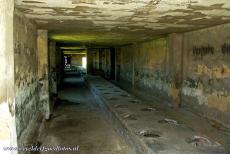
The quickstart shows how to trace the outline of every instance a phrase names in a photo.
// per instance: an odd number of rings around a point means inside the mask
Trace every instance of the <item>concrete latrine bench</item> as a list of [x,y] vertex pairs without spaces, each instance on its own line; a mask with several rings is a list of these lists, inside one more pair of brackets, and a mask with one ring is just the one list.
[[132,95],[111,83],[99,77],[88,76],[86,79],[87,84],[89,88],[94,95],[100,107],[104,112],[108,119],[114,127],[124,139],[131,147],[135,154],[194,154],[223,154],[228,153],[226,149],[219,143],[185,125],[183,122],[180,122],[170,118],[163,112],[159,109],[146,104],[141,100]]

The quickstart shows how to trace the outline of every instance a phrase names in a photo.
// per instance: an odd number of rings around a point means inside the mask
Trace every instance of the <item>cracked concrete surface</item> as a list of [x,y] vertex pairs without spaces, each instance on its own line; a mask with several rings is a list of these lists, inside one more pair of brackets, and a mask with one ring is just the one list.
[[50,37],[54,40],[64,42],[69,41],[87,45],[121,45],[150,39],[174,32],[183,32],[215,25],[230,22],[230,4],[229,0],[166,0],[103,0],[21,0],[16,0],[16,8],[23,12],[27,17],[35,20],[40,27],[49,29],[51,33]]
[[[96,104],[93,96],[87,88],[85,87],[80,78],[75,79],[73,78],[67,78],[65,81],[65,86],[64,90],[59,92],[59,100],[51,120],[45,123],[45,129],[42,133],[42,136],[40,140],[41,146],[50,147],[60,146],[71,147],[75,147],[79,146],[80,152],[73,152],[71,153],[88,154],[130,154],[132,153],[128,146],[124,142],[121,138],[115,131],[110,124],[106,121],[104,116],[101,112],[99,108]],[[47,152],[50,153],[55,153],[53,152]],[[67,154],[69,152],[64,152]]]

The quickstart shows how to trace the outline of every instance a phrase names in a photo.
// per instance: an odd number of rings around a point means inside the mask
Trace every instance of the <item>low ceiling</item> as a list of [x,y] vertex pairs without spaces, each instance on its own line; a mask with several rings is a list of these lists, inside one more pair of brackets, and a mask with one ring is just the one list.
[[107,46],[122,45],[156,38],[169,33],[189,31],[224,23],[230,22],[230,0],[16,0],[16,7],[21,11],[29,18],[34,19],[40,28],[48,29],[50,33],[50,38],[63,43],[68,42],[88,46],[102,45]]

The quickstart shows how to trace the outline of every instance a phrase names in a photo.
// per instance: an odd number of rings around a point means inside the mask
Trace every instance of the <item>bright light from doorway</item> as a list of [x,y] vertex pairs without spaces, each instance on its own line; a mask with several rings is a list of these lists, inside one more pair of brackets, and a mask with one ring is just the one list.
[[87,65],[87,58],[86,57],[82,57],[82,67],[86,69]]

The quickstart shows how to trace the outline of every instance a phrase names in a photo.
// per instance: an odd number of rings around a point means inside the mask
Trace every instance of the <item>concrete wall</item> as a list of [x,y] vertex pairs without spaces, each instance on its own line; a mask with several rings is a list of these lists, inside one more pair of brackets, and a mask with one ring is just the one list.
[[92,74],[93,70],[93,52],[89,49],[87,49],[87,74]]
[[110,49],[101,49],[101,69],[103,73],[103,76],[108,79],[110,78],[111,72],[111,58],[110,60],[111,56],[110,53]]
[[57,94],[57,57],[56,42],[54,41],[50,41],[49,44],[49,75],[50,73],[49,80],[50,90],[51,96],[52,98],[52,96]]
[[100,50],[98,49],[93,49],[89,48],[91,49],[87,49],[87,66],[88,74],[99,75],[101,75],[100,66],[101,65],[100,62]]
[[111,49],[107,48],[103,48],[99,49],[88,49],[87,52],[87,57],[88,73],[90,73],[96,75],[100,75],[104,77],[105,78],[110,79],[111,75]]
[[56,68],[57,82],[57,90],[61,88],[62,80],[62,68],[63,70],[62,65],[62,52],[60,48],[56,46]]
[[[26,19],[20,12],[16,11],[14,18],[14,47],[15,77],[15,91],[16,113],[16,120],[17,134],[19,142],[23,142],[21,141],[23,137],[26,132],[29,125],[35,119],[38,114],[40,108],[39,105],[39,87],[37,73],[38,68],[37,53],[37,29],[35,25],[32,21]],[[21,143],[19,144],[25,144]]]
[[229,62],[230,54],[230,31],[229,33],[230,24],[226,24],[218,26],[181,34],[171,34],[164,38],[158,39],[152,41],[125,46],[116,48],[116,80],[121,84],[126,85],[134,91],[138,91],[146,95],[152,96],[176,106],[183,106],[193,111],[230,127],[230,60]]
[[129,84],[133,85],[133,78],[134,74],[133,70],[134,60],[134,46],[132,45],[116,49],[116,72],[117,79],[118,81],[127,82]]
[[50,114],[52,114],[55,102],[56,102],[58,94],[58,75],[57,71],[58,73],[57,64],[57,57],[56,42],[54,41],[49,41],[49,48],[48,46],[49,50],[48,52],[49,58],[49,93],[50,101],[49,99],[50,107]]
[[94,70],[100,70],[101,62],[100,58],[101,58],[100,54],[101,54],[99,49],[92,50],[93,52],[93,66]]
[[78,66],[82,66],[82,58],[87,56],[83,54],[74,54],[76,55],[72,55],[71,62],[72,65]]
[[[14,1],[12,0],[4,1],[6,0],[0,0],[0,63],[1,61],[0,70],[0,145],[3,146],[17,146],[17,140],[15,124],[15,99],[14,84],[15,86],[14,77],[14,63],[13,40],[13,17],[14,5]],[[1,146],[0,153],[18,153],[15,151],[3,151],[2,147]]]
[[134,89],[138,89],[140,91],[147,91],[151,94],[165,99],[170,101],[174,96],[171,91],[175,88],[172,78],[174,77],[170,73],[172,68],[170,67],[169,54],[169,40],[170,39],[166,38],[159,39],[143,43],[137,44],[121,47],[116,49],[116,79],[123,84],[127,84]]
[[38,62],[38,70],[39,88],[39,99],[41,107],[41,111],[44,115],[46,119],[49,119],[51,112],[50,96],[49,91],[49,63],[48,44],[48,31],[46,30],[38,30],[37,32],[37,36]]
[[230,24],[227,24],[214,27],[191,32],[184,34],[184,48],[183,81],[183,89],[182,93],[183,105],[188,107],[196,111],[209,118],[214,119],[226,125],[230,125],[230,59]]

